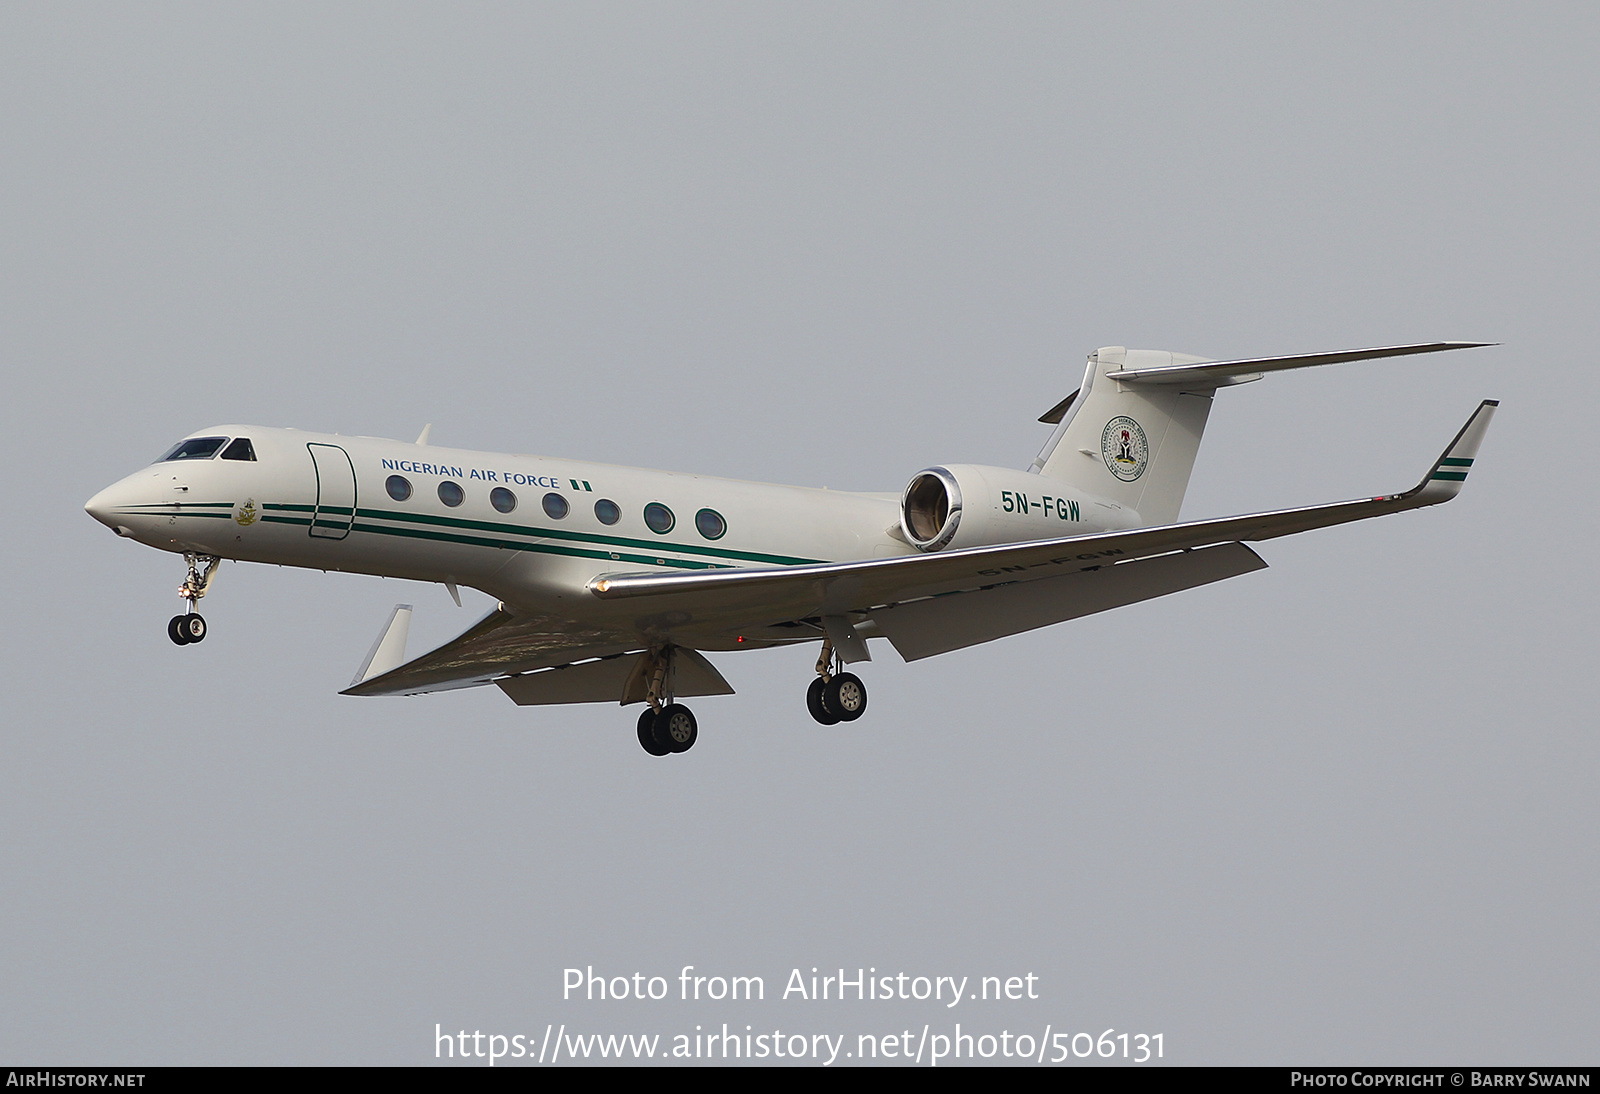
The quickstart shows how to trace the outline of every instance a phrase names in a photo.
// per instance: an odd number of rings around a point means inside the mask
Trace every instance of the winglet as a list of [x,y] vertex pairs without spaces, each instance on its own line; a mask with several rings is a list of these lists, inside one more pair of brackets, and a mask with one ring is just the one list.
[[1459,493],[1475,458],[1498,404],[1498,400],[1484,400],[1421,482],[1404,496],[1411,499],[1416,506],[1429,505],[1450,500]]
[[352,682],[351,687],[399,667],[405,661],[405,650],[413,606],[408,604],[398,604],[394,609],[389,619]]

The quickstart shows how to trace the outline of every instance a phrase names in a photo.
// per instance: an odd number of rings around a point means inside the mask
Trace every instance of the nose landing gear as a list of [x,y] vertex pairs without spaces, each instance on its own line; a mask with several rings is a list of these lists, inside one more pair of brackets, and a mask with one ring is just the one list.
[[865,712],[867,701],[866,687],[859,677],[847,672],[830,672],[830,666],[834,659],[834,651],[831,639],[824,639],[822,650],[816,665],[817,677],[808,688],[806,698],[807,707],[813,718],[820,724],[829,725],[857,720]]
[[168,625],[168,636],[175,644],[186,645],[202,641],[207,634],[207,624],[197,610],[197,601],[204,596],[214,578],[220,559],[214,556],[185,553],[185,559],[188,566],[188,576],[179,589],[179,596],[185,600],[185,612],[172,618]]

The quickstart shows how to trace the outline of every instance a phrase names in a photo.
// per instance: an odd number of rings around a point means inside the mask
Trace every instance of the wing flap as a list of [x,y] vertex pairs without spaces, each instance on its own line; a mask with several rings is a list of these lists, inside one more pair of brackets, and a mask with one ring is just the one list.
[[[641,669],[653,665],[655,655],[647,650],[633,655],[621,655],[515,675],[495,680],[496,685],[519,706],[603,702],[627,704],[645,701],[643,686],[634,687],[635,680],[643,684]],[[667,690],[674,698],[732,694],[734,690],[716,668],[699,652],[676,646],[670,652],[670,680]]]
[[909,662],[1237,576],[1267,567],[1265,562],[1248,547],[1236,542],[1108,566],[1092,571],[961,594],[925,599],[873,611],[871,616],[900,655]]

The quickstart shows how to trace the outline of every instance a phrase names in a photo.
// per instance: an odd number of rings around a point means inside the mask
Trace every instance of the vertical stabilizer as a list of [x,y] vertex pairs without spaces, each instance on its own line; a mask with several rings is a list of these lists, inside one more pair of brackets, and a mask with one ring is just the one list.
[[1177,353],[1105,347],[1090,356],[1082,387],[1066,408],[1056,430],[1031,467],[1043,476],[1071,483],[1086,492],[1136,511],[1145,526],[1176,522],[1217,384],[1203,380],[1192,384],[1138,384],[1110,378],[1107,373],[1207,362],[1206,358]]

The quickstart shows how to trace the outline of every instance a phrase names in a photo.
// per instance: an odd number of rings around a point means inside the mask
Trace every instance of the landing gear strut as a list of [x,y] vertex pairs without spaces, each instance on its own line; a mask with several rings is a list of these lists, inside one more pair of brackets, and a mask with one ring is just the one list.
[[168,625],[168,636],[175,644],[182,645],[197,643],[203,640],[207,632],[206,622],[197,610],[197,601],[204,596],[215,576],[220,560],[217,556],[200,555],[191,552],[184,555],[188,568],[188,576],[179,589],[179,595],[186,601],[184,613],[172,618]]
[[829,725],[857,720],[866,710],[867,695],[864,683],[852,673],[829,671],[835,657],[831,639],[824,639],[822,650],[816,665],[817,677],[808,688],[806,697],[807,707],[813,718],[822,725]]
[[671,696],[664,693],[670,667],[671,648],[659,653],[650,676],[646,697],[647,707],[640,715],[637,726],[637,737],[642,748],[652,756],[665,756],[670,754],[686,752],[696,743],[698,735],[696,718],[686,706],[670,701]]

